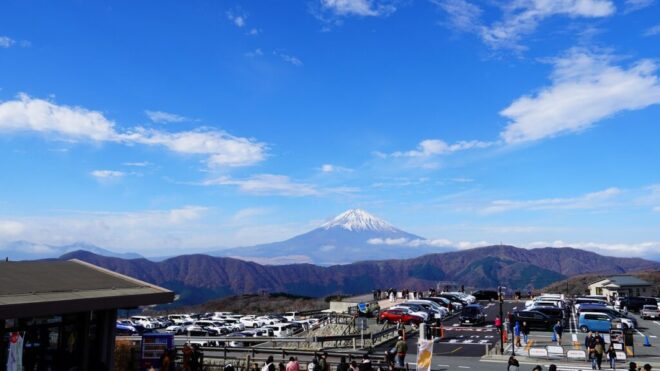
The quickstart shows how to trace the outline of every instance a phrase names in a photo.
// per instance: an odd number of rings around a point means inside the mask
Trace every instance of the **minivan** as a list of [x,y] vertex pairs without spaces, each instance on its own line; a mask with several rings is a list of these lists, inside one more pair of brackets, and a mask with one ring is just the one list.
[[581,313],[579,316],[578,327],[583,333],[590,332],[604,332],[609,333],[612,327],[611,319],[610,316],[604,313]]
[[287,337],[291,335],[292,333],[292,328],[290,324],[288,323],[278,323],[272,325],[266,326],[271,329],[272,329],[273,333],[273,336],[278,337]]

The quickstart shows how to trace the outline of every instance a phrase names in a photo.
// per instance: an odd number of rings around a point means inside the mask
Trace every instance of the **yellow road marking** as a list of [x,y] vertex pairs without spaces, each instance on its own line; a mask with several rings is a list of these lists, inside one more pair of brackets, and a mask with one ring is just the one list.
[[434,354],[450,354],[454,353],[463,348],[462,346],[460,347],[459,347],[453,350],[448,352],[436,353]]

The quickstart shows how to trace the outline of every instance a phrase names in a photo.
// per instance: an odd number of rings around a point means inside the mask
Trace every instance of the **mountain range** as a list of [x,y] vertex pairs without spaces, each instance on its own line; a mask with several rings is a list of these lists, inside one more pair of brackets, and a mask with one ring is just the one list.
[[199,304],[214,298],[247,293],[270,292],[282,292],[313,297],[319,297],[334,294],[360,294],[379,288],[393,287],[415,289],[426,289],[448,281],[468,287],[491,288],[501,285],[514,289],[540,288],[571,276],[590,273],[612,274],[632,271],[660,269],[660,263],[636,258],[609,257],[578,249],[568,248],[549,248],[527,249],[499,245],[445,253],[431,254],[409,259],[366,261],[340,265],[322,266],[307,264],[267,265],[231,258],[202,255],[184,255],[156,262],[145,259],[125,259],[103,256],[84,251],[73,252],[63,255],[61,259],[77,258],[99,266],[174,290],[179,296],[179,304]]
[[80,242],[64,245],[54,245],[35,243],[27,241],[15,241],[6,244],[0,247],[0,257],[9,259],[13,261],[24,260],[33,260],[55,258],[67,253],[81,250],[104,256],[131,259],[141,258],[142,256],[136,253],[119,253],[102,248],[88,243]]

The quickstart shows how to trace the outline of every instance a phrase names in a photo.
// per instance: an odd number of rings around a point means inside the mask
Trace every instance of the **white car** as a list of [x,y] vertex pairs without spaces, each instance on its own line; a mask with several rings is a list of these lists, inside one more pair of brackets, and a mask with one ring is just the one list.
[[158,326],[150,317],[144,316],[133,316],[130,318],[132,322],[145,328],[146,329],[154,329],[158,328]]
[[277,323],[280,323],[281,321],[280,319],[268,316],[260,316],[256,319],[263,321],[265,325],[273,325]]
[[227,332],[227,328],[223,326],[219,326],[218,323],[210,320],[199,320],[194,322],[194,325],[198,326],[204,329],[209,330],[212,332],[214,332],[219,335],[224,334]]
[[186,327],[192,325],[192,322],[184,322],[186,323],[182,323],[169,326],[165,328],[165,332],[175,334],[181,334],[186,332]]
[[243,323],[246,328],[252,327],[253,328],[258,328],[263,326],[266,324],[264,320],[259,319],[254,316],[246,316],[241,318],[240,317],[240,322]]
[[189,315],[185,314],[173,314],[168,316],[169,319],[175,323],[173,324],[181,324],[187,322],[194,322],[193,318]]
[[442,318],[448,315],[448,309],[443,307],[436,303],[431,301],[421,299],[419,300],[409,300],[405,302],[408,303],[420,305],[430,310],[435,314],[434,318]]
[[292,322],[296,320],[297,318],[297,312],[285,312],[283,316],[287,321]]

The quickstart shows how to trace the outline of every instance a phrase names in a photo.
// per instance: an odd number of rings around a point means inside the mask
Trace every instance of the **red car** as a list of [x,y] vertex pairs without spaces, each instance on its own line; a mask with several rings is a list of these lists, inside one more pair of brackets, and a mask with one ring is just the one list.
[[401,322],[405,324],[413,323],[418,325],[424,321],[421,317],[412,314],[406,309],[391,309],[381,312],[379,317],[382,322]]

